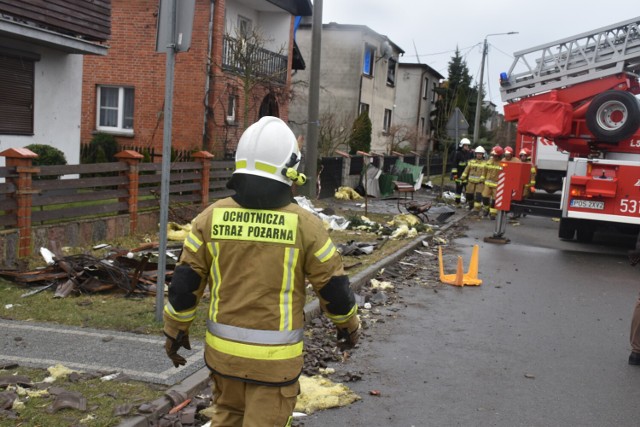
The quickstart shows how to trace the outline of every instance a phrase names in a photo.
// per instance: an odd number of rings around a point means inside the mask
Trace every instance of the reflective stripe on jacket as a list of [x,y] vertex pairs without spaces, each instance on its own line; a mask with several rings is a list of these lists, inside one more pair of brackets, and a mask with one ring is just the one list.
[[484,182],[485,178],[484,173],[484,168],[485,160],[471,159],[468,163],[462,175],[462,180],[466,180],[468,176],[468,181],[472,183],[480,183]]
[[[317,293],[335,276],[345,275],[341,258],[319,218],[295,204],[269,210],[244,209],[230,198],[215,202],[192,221],[192,230],[185,242],[179,264],[187,264],[201,276],[206,278],[195,293],[200,300],[208,282],[211,298],[208,312],[205,357],[208,366],[221,375],[257,382],[273,384],[286,384],[295,381],[302,370],[303,350],[304,306],[306,301],[305,277]],[[165,309],[165,328],[187,329],[193,317]],[[335,315],[345,322],[357,319],[357,305],[346,315]],[[326,312],[326,303],[320,298],[321,308]],[[182,323],[186,317],[189,323]]]
[[499,176],[502,170],[501,161],[499,160],[497,161],[491,158],[484,164],[485,174],[485,180],[484,182],[486,186],[492,188],[496,187],[498,182]]

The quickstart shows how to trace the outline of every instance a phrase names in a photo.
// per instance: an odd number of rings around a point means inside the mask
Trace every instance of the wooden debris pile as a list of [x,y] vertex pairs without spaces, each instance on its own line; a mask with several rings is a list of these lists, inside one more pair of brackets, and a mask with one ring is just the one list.
[[[49,289],[55,289],[55,298],[63,298],[73,294],[113,291],[123,292],[129,295],[155,295],[156,291],[158,265],[156,261],[158,254],[152,251],[157,248],[157,244],[151,243],[135,249],[123,251],[113,251],[101,258],[86,254],[81,254],[65,256],[56,256],[46,249],[40,250],[48,266],[39,269],[28,271],[0,270],[0,276],[22,286],[29,287],[37,287],[29,295]],[[173,264],[167,262],[165,281],[170,279],[173,272]],[[180,249],[168,249],[167,256],[173,260],[178,258],[173,252]]]

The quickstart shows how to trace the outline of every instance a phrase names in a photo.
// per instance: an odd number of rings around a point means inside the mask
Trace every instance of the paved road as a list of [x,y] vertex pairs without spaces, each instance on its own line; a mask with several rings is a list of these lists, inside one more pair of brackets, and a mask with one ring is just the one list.
[[[492,245],[481,240],[492,233],[494,222],[466,219],[470,227],[466,236],[456,241],[456,249],[468,260],[473,244],[480,245],[480,276],[485,282],[478,288],[441,287],[436,294],[429,286],[404,284],[401,293],[405,305],[395,320],[375,325],[371,333],[375,341],[365,341],[345,368],[365,372],[363,381],[349,384],[363,399],[348,407],[317,413],[303,420],[305,427],[336,425],[367,426],[638,426],[637,403],[640,399],[640,368],[627,366],[629,321],[634,302],[639,290],[638,272],[627,264],[625,254],[634,239],[609,235],[596,235],[596,245],[585,245],[557,240],[557,224],[549,219],[526,217],[519,226],[507,227],[508,245]],[[454,266],[453,248],[449,248],[447,265]],[[370,390],[380,390],[381,396],[369,395]]]
[[184,368],[175,369],[166,356],[164,349],[164,339],[160,337],[148,336],[127,333],[26,322],[9,321],[0,319],[0,362],[16,362],[22,365],[43,368],[59,364],[78,371],[119,372],[137,380],[161,384],[172,385],[181,381],[204,366],[202,355],[203,343],[192,341],[192,352],[182,351],[187,357],[188,363]]

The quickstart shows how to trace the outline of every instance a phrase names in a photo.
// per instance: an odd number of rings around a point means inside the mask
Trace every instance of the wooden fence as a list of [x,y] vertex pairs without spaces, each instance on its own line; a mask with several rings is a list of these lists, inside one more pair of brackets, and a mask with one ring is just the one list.
[[[0,169],[0,177],[6,181],[0,184],[0,230],[18,229],[18,256],[23,257],[31,254],[32,240],[32,228],[66,221],[105,216],[128,215],[129,233],[135,233],[138,226],[138,216],[140,212],[159,209],[159,199],[162,176],[160,163],[142,163],[143,155],[128,149],[117,154],[118,162],[108,163],[33,167],[32,162],[36,155],[27,149],[9,149],[0,154],[6,158],[6,166]],[[233,193],[224,186],[234,170],[234,161],[212,161],[213,156],[207,152],[199,152],[192,155],[193,161],[172,163],[171,167],[169,192],[172,205],[188,205],[204,208],[212,199],[225,197]]]
[[[7,253],[7,247],[20,258],[30,255],[34,248],[34,229],[63,223],[99,218],[119,217],[119,222],[111,227],[123,228],[121,235],[137,233],[140,214],[159,211],[159,199],[161,187],[161,163],[142,163],[144,156],[134,150],[124,150],[116,155],[118,162],[108,163],[34,167],[32,160],[38,156],[26,148],[6,149],[0,155],[5,157],[5,167],[0,167],[0,252]],[[225,186],[235,167],[234,161],[215,161],[210,153],[203,151],[191,154],[191,161],[172,162],[169,185],[170,206],[182,206],[196,212],[208,205],[212,200],[226,197],[234,193]],[[363,163],[361,156],[344,156],[322,160],[327,169],[323,176],[321,197],[331,197],[338,186],[356,183]],[[379,167],[384,168],[394,163],[397,157],[379,158]],[[85,226],[81,233],[90,233],[97,225],[93,223]],[[422,164],[420,157],[405,158],[414,164]],[[14,242],[8,242],[7,236],[12,232],[17,235]],[[59,234],[69,233],[62,230]]]

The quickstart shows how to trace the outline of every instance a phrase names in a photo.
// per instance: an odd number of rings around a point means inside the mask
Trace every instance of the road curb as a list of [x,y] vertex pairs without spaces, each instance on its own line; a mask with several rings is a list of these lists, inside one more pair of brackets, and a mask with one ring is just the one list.
[[[423,235],[416,238],[407,245],[392,255],[379,261],[375,264],[356,274],[350,278],[352,289],[356,292],[362,288],[369,280],[375,277],[382,268],[397,261],[420,245],[429,236]],[[164,396],[155,400],[150,404],[156,409],[151,414],[138,415],[134,418],[126,419],[116,427],[146,427],[155,426],[155,423],[159,418],[168,413],[172,406],[171,402],[168,397]],[[210,370],[206,367],[196,372],[178,384],[170,388],[167,392],[174,391],[181,392],[187,395],[188,398],[192,398],[200,391],[206,387],[209,381]],[[321,315],[321,311],[317,299],[305,305],[304,311],[306,324],[310,323],[313,319]],[[466,210],[463,214],[447,223],[436,231],[432,236],[437,236],[467,216]]]

